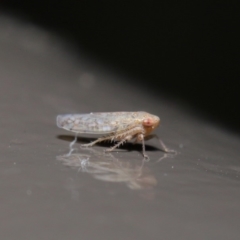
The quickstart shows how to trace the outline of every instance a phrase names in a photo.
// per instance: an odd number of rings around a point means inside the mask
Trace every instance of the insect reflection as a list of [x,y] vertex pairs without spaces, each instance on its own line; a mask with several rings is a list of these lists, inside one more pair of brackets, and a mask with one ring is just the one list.
[[138,189],[149,189],[155,187],[157,184],[157,180],[146,165],[147,165],[148,160],[144,159],[141,161],[137,160],[126,161],[126,159],[118,159],[111,154],[100,151],[93,149],[88,149],[84,148],[84,153],[69,153],[65,155],[57,156],[57,160],[59,160],[65,165],[82,172],[86,172],[96,179],[103,181],[119,183],[124,183],[131,189],[137,190]]

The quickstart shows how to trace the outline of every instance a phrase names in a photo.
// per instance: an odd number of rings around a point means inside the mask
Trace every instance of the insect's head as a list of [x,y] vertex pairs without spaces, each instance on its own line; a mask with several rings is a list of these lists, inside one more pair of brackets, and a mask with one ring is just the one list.
[[147,134],[151,133],[160,123],[160,118],[154,115],[150,115],[150,113],[147,117],[146,115],[146,119],[145,117],[142,123],[145,130]]

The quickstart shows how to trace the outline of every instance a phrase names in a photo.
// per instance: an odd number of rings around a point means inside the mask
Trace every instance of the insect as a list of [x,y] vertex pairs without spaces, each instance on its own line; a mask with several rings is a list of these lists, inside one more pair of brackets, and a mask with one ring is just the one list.
[[[77,133],[104,135],[94,141],[90,143],[86,144],[82,144],[81,146],[86,147],[90,147],[98,143],[106,140],[117,141],[117,143],[112,147],[105,150],[108,152],[112,151],[121,145],[128,141],[135,139],[135,142],[142,142],[142,153],[145,158],[149,158],[148,157],[145,151],[145,144],[144,140],[148,140],[156,135],[151,135],[152,131],[159,126],[160,122],[160,117],[150,114],[146,112],[138,111],[140,112],[104,112],[84,114],[74,114],[58,115],[56,120],[58,127],[67,130]],[[165,152],[169,152],[165,145],[161,142],[160,142]]]

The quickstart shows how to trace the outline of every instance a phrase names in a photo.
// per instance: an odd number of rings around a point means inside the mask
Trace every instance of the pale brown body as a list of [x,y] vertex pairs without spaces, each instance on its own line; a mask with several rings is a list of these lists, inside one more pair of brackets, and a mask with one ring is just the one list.
[[[89,147],[94,145],[97,143],[108,140],[114,141],[118,141],[118,143],[105,151],[111,151],[118,147],[125,142],[135,139],[137,143],[138,142],[142,142],[143,154],[146,158],[144,138],[149,137],[151,138],[151,134],[154,129],[157,128],[160,123],[160,118],[154,115],[144,112],[110,112],[108,113],[98,113],[82,114],[60,115],[57,118],[57,123],[58,127],[71,131],[78,133],[97,134],[103,134],[106,136],[101,137],[94,141],[88,144],[83,144],[82,147]],[[167,148],[163,145],[166,152],[167,152]]]

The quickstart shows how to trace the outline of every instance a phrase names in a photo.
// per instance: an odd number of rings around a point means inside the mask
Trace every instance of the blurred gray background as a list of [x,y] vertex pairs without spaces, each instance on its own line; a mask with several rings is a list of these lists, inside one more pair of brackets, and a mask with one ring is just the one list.
[[[139,1],[135,3],[86,1],[42,1],[38,3],[29,1],[2,1],[0,15],[0,131],[2,138],[0,145],[1,157],[0,161],[1,219],[0,239],[225,239],[239,239],[240,185],[238,76],[237,61],[238,53],[236,21],[238,17],[234,6],[226,3],[203,2],[177,3],[162,2],[155,5]],[[175,150],[177,154],[166,154],[162,152],[157,141],[153,140],[146,143],[146,149],[151,161],[143,161],[141,153],[141,144],[129,143],[109,155],[103,152],[111,143],[100,144],[91,149],[81,149],[79,144],[91,141],[93,136],[80,136],[72,154],[68,154],[70,142],[74,140],[74,134],[57,128],[55,121],[57,114],[74,113],[120,111],[133,111],[144,110],[161,117],[161,123],[156,132],[168,147]]]

